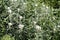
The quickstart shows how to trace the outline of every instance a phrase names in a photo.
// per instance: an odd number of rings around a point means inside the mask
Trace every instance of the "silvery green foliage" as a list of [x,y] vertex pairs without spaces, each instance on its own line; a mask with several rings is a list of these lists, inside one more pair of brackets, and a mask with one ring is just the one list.
[[[55,0],[54,2],[53,0],[54,4],[52,3],[51,6],[49,2],[52,2],[52,1],[47,0],[47,2],[43,0],[1,0],[0,3],[1,4],[0,9],[1,7],[0,13],[1,13],[0,17],[1,21],[0,19],[0,24],[1,28],[0,29],[1,30],[0,33],[1,31],[0,35],[2,36],[8,34],[10,36],[15,38],[15,40],[60,40],[59,38],[60,36],[60,29],[59,31],[60,27],[60,8],[55,7],[54,5],[55,5]],[[2,39],[3,40],[3,36]]]

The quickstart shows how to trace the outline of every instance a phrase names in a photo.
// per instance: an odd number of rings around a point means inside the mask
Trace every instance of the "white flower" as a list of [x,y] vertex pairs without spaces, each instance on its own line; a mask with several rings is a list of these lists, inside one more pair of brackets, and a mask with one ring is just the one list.
[[54,11],[53,7],[52,10],[53,11]]
[[52,29],[55,31],[53,32],[56,32],[56,28]]
[[13,13],[11,14],[15,14],[17,13]]
[[21,19],[24,17],[20,16],[18,17]]
[[46,6],[47,9],[50,7]]
[[12,12],[9,6],[8,8],[8,12],[11,13]]
[[45,25],[45,23],[42,24]]
[[8,11],[10,14],[12,12],[10,8]]
[[38,6],[36,3],[35,6]]
[[24,25],[23,24],[19,24],[18,27],[21,29],[23,29]]
[[25,4],[27,3],[22,3]]
[[19,7],[18,10],[17,8],[18,12],[20,11]]
[[34,21],[32,22],[35,24],[38,22]]
[[9,26],[13,25],[11,24],[13,23],[8,23]]
[[55,31],[56,31],[55,27],[54,30]]
[[60,25],[57,26],[60,27]]
[[38,25],[36,25],[36,29],[39,30],[41,30],[41,27]]
[[8,11],[10,8],[11,7],[8,7]]

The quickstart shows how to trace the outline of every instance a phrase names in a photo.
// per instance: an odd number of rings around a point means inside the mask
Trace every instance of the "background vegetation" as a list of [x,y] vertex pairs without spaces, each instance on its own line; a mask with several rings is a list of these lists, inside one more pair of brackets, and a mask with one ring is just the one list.
[[0,40],[60,40],[60,0],[0,0]]

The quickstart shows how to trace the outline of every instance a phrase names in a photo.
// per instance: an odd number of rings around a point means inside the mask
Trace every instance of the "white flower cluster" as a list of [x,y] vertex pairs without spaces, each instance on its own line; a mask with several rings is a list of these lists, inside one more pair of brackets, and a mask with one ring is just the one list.
[[25,5],[27,3],[22,3]]
[[20,11],[19,7],[18,10],[17,8],[18,12]]
[[24,25],[23,24],[19,24],[18,27],[21,29],[23,29]]
[[7,8],[10,9],[10,7]]
[[20,16],[19,16],[20,20],[24,17]]
[[41,27],[38,25],[37,24],[35,28],[38,30],[41,30]]
[[56,28],[52,29],[55,31],[56,31]]
[[12,11],[9,6],[8,8],[8,12],[11,13]]
[[13,25],[11,24],[13,23],[8,23],[9,26]]
[[35,24],[38,22],[34,21],[32,22]]
[[60,25],[57,26],[60,27]]

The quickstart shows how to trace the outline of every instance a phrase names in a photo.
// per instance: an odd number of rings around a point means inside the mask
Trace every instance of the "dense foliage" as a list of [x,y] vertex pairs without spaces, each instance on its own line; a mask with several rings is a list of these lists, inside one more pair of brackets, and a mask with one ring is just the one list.
[[60,40],[60,0],[0,0],[0,40]]

